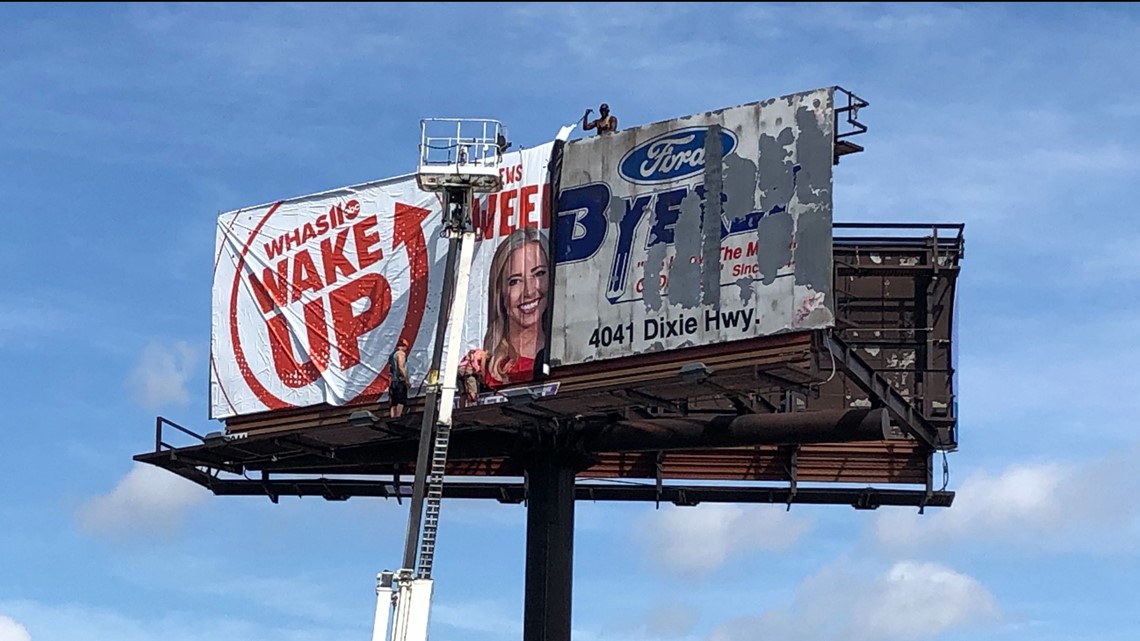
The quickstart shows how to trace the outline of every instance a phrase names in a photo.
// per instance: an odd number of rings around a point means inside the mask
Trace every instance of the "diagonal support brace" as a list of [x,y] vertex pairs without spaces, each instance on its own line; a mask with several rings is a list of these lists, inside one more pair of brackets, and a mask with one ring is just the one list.
[[824,343],[834,356],[838,364],[855,384],[884,406],[893,418],[909,433],[932,449],[943,449],[937,429],[904,397],[895,389],[848,345],[828,331],[823,336]]

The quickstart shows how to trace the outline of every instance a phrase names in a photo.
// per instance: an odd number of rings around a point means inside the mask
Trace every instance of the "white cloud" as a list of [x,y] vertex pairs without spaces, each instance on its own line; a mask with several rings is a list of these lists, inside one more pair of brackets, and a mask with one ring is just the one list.
[[[506,17],[532,27],[540,25],[547,37],[546,43],[556,43],[564,48],[564,54],[574,59],[575,64],[605,64],[620,58],[624,68],[660,74],[677,65],[700,59],[713,60],[722,47],[720,42],[685,40],[690,34],[676,30],[676,26],[684,23],[698,9],[680,4],[666,4],[648,11],[641,5],[615,4],[601,15],[588,5],[563,4],[552,6],[541,4],[526,4],[513,7],[506,12]],[[669,48],[649,45],[659,33],[670,33],[675,37]]]
[[[631,623],[627,622],[614,626],[621,637],[628,639],[659,641],[665,639],[685,640],[694,637],[695,629],[700,618],[700,612],[694,604],[678,600],[656,603]],[[614,637],[611,636],[600,636],[602,640]]]
[[[1075,285],[1078,281],[1086,286],[1090,284],[1099,284],[1131,287],[1134,282],[1140,279],[1140,252],[1135,251],[1140,242],[1140,234],[1117,230],[1114,234],[1104,239],[1096,251],[1086,253],[1083,260],[1071,274],[1071,279]],[[1105,292],[1111,297],[1117,296],[1126,300],[1126,295],[1120,290],[1115,290],[1122,293],[1113,295],[1111,291]]]
[[[259,623],[226,616],[203,616],[199,613],[184,613],[171,609],[151,617],[134,617],[122,611],[71,603],[49,604],[31,601],[0,602],[0,611],[12,612],[19,616],[36,641],[152,641],[157,638],[166,641],[214,641],[218,639],[241,639],[245,641],[310,641],[315,638],[324,641],[345,641],[367,638],[372,613],[362,613],[360,620],[347,622],[335,627],[320,627]],[[0,641],[11,641],[4,635],[4,629],[0,626]],[[28,641],[29,637],[14,636],[15,641]]]
[[1140,500],[1136,499],[1140,484],[1130,470],[1140,448],[1132,448],[1102,459],[1082,464],[1040,463],[1022,463],[1011,465],[995,475],[981,470],[966,478],[957,492],[953,506],[924,515],[894,510],[880,513],[874,523],[877,541],[891,548],[940,547],[947,543],[983,539],[1017,544],[1019,549],[1058,550],[1088,549],[1108,553],[1132,547],[1139,533]]
[[[1113,373],[1128,371],[1140,354],[1140,346],[1121,338],[1127,335],[1139,310],[1132,301],[1117,301],[1108,296],[1103,309],[1080,309],[1075,317],[1070,307],[1054,303],[1055,308],[1039,310],[1028,308],[1004,316],[991,309],[974,313],[971,320],[960,325],[962,335],[975,337],[959,343],[964,347],[959,366],[960,416],[964,438],[968,440],[971,428],[975,438],[988,446],[999,440],[1009,443],[1025,443],[1019,449],[1037,452],[1053,450],[1057,439],[1088,445],[1094,439],[1128,443],[1136,437],[1132,419],[1140,408],[1140,400],[1133,377]],[[1058,399],[1097,399],[1093,402],[1058,402]],[[1054,439],[1040,438],[1044,430]]]
[[[155,45],[177,52],[189,60],[199,60],[251,75],[280,74],[296,77],[337,67],[348,61],[369,58],[383,60],[396,53],[407,44],[407,38],[388,27],[383,13],[366,6],[346,6],[337,11],[306,10],[302,7],[261,7],[252,13],[230,10],[214,15],[207,9],[191,11],[175,6],[131,6],[127,20],[142,36],[150,38]],[[328,50],[311,47],[314,30],[326,33],[337,33],[343,46]]]
[[189,400],[187,384],[197,359],[195,351],[187,342],[179,341],[169,346],[152,343],[145,348],[129,379],[129,383],[134,392],[136,401],[149,409],[155,409],[170,404],[185,405]]
[[[522,602],[509,605],[500,600],[488,599],[436,602],[432,607],[430,637],[444,640],[486,638],[518,638],[522,631],[523,621]],[[593,620],[584,627],[572,627],[571,638],[582,641],[639,641],[669,639],[680,641],[696,641],[693,637],[686,635],[696,621],[697,613],[693,606],[677,603],[656,608],[650,612],[648,620],[631,625],[624,619],[603,624]]]
[[[1137,170],[1137,153],[1107,136],[1094,141],[1081,140],[1088,128],[1083,120],[1063,114],[1021,111],[987,124],[984,116],[968,124],[955,122],[949,114],[930,114],[931,119],[946,123],[935,130],[880,132],[866,143],[878,162],[856,163],[836,175],[836,213],[841,220],[924,220],[966,222],[968,235],[981,233],[1019,248],[1040,248],[1043,243],[1069,247],[1075,239],[1091,246],[1102,242],[1101,231],[1069,208],[1077,204],[1071,193],[1073,183],[1104,191],[1123,180],[1133,180]],[[1095,207],[1099,204],[1096,192],[1081,204]],[[1067,232],[1050,236],[1040,231]]]
[[509,613],[501,602],[487,599],[469,601],[436,603],[432,607],[432,624],[441,624],[458,630],[490,634],[499,637],[519,637],[522,628],[521,613]]
[[970,16],[968,11],[958,8],[939,5],[884,5],[877,3],[844,3],[821,5],[819,10],[807,13],[797,11],[789,15],[803,27],[808,28],[813,24],[826,24],[837,31],[845,32],[878,45],[910,41],[924,44],[953,35],[969,24]]
[[645,625],[643,638],[654,639],[678,638],[687,636],[695,627],[699,619],[699,613],[695,607],[683,601],[674,601],[655,605],[647,614],[645,618]]
[[922,639],[976,621],[995,618],[998,613],[997,605],[992,596],[978,581],[969,576],[935,563],[900,562],[894,565],[884,577],[875,582],[874,588],[864,593],[864,608],[857,609],[854,619],[855,627],[864,639]]
[[764,641],[911,641],[932,638],[944,632],[999,620],[1001,612],[991,593],[974,578],[939,564],[905,561],[897,563],[877,576],[866,577],[842,562],[829,566],[800,585],[792,602],[788,606],[775,608],[758,616],[733,620],[717,628],[710,637],[711,641],[756,641],[761,630]]
[[[694,26],[714,18],[701,4],[663,3],[649,10],[640,4],[610,3],[604,13],[589,4],[565,3],[553,6],[544,3],[519,3],[502,12],[503,27],[529,41],[528,55],[511,63],[515,70],[511,77],[517,80],[520,73],[537,74],[539,85],[557,67],[565,95],[586,94],[573,106],[558,106],[555,118],[580,118],[585,107],[596,109],[599,102],[610,102],[622,128],[701,110],[744,102],[726,94],[723,104],[709,103],[709,86],[734,87],[728,80],[739,78],[740,61],[729,55],[730,47],[727,39],[705,37],[705,31]],[[600,76],[591,70],[613,65],[620,60],[620,75]],[[703,83],[675,82],[678,77],[702,77]],[[791,75],[789,68],[802,63],[793,59],[781,67]],[[534,32],[544,33],[542,39],[533,39]]]
[[168,534],[179,526],[187,510],[210,496],[207,490],[170,472],[149,465],[137,464],[124,476],[110,493],[95,497],[81,507],[77,515],[80,527],[89,533],[114,536],[158,534]]
[[0,310],[0,346],[27,346],[30,341],[36,341],[68,327],[71,323],[69,317],[61,308],[46,300],[15,295]]
[[[837,219],[966,222],[967,250],[966,269],[987,280],[993,276],[975,270],[987,270],[1011,279],[1016,286],[1070,279],[1066,285],[1088,290],[1091,269],[1113,270],[1128,264],[1117,259],[1091,265],[1086,262],[1102,254],[1104,246],[1123,232],[1135,235],[1135,226],[1113,220],[1105,214],[1118,209],[1123,187],[1136,181],[1140,155],[1109,128],[1089,128],[1089,113],[1014,104],[991,109],[971,109],[971,118],[961,118],[961,105],[928,106],[903,96],[892,98],[888,92],[890,124],[876,122],[874,106],[861,119],[872,128],[866,138],[867,158],[856,158],[848,167],[836,172],[835,207]],[[1116,280],[1119,274],[1110,271],[1094,274],[1098,281]],[[1017,73],[1002,64],[994,73]],[[877,103],[873,89],[865,97]],[[1108,224],[1117,228],[1106,234]]]
[[[525,528],[526,512],[524,508],[514,504],[503,504],[487,501],[456,501],[446,506],[447,522],[459,524],[469,527],[485,528],[490,527],[502,527]],[[581,524],[577,524],[577,528],[581,530]]]
[[[173,557],[161,550],[153,550],[145,555],[134,551],[128,559],[119,561],[114,568],[115,578],[138,588],[149,595],[162,595],[175,601],[204,602],[224,604],[248,614],[264,612],[278,620],[287,618],[304,623],[328,625],[349,621],[362,616],[358,606],[368,598],[357,600],[344,590],[344,575],[322,563],[318,570],[292,565],[282,574],[272,575],[247,570],[232,558],[221,555],[184,554]],[[320,547],[321,543],[309,537],[306,543],[313,547]],[[284,531],[271,525],[269,530]],[[368,589],[366,582],[361,582],[364,590]],[[361,591],[357,595],[367,595],[367,591]]]
[[772,551],[788,549],[813,526],[810,521],[776,506],[742,506],[727,504],[703,504],[693,507],[681,507],[669,506],[645,515],[635,527],[640,538],[648,542],[648,552],[665,568],[684,576],[697,577],[709,574],[725,564],[732,556],[758,550]]
[[31,637],[25,627],[14,620],[6,616],[0,615],[0,641],[31,641]]

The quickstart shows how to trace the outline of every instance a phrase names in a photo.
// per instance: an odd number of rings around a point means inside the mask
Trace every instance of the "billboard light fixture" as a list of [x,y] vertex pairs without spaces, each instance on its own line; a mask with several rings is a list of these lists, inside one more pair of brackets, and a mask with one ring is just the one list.
[[518,387],[520,388],[504,389],[497,392],[505,398],[507,403],[513,405],[520,405],[530,403],[538,399],[542,395],[530,387]]
[[683,381],[696,384],[701,383],[707,380],[713,371],[701,362],[694,362],[683,365],[680,370],[680,376]]
[[377,418],[371,411],[365,410],[359,410],[351,413],[348,419],[348,423],[354,427],[369,428],[373,428],[377,422]]

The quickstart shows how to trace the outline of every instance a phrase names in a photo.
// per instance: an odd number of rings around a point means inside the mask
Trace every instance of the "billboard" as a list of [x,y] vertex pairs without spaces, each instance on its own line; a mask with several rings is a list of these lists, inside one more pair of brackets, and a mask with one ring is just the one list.
[[554,288],[557,293],[550,349],[550,365],[563,366],[795,331],[831,327],[834,323],[832,292],[832,182],[834,115],[832,87],[577,140],[566,145],[562,156],[553,251],[555,255]]
[[[442,288],[448,242],[442,235],[442,208],[438,194],[420,191],[412,174],[225,213],[218,218],[213,286],[210,389],[211,419],[324,404],[339,406],[376,401],[385,397],[390,379],[388,360],[399,338],[407,339],[410,395],[420,392],[429,369]],[[551,191],[548,168],[555,142],[502,155],[500,169],[503,185],[500,192],[482,195],[473,209],[476,240],[463,342],[464,351],[481,345],[488,351],[489,383],[496,386],[532,380],[542,361],[550,319],[548,261]]]

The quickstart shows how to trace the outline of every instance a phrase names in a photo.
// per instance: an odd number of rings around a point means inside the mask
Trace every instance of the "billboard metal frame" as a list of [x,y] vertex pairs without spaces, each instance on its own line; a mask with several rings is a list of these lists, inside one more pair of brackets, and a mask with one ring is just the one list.
[[[712,376],[678,373],[678,359],[658,364],[645,359],[634,369],[597,375],[598,364],[554,370],[550,380],[560,380],[560,393],[546,399],[515,395],[508,402],[457,411],[455,455],[448,467],[448,497],[513,499],[525,492],[525,465],[518,443],[556,445],[557,429],[590,422],[653,420],[670,416],[770,414],[862,407],[883,407],[897,432],[888,442],[825,444],[792,443],[683,451],[594,454],[577,476],[576,497],[589,500],[719,501],[830,503],[866,507],[882,505],[947,506],[954,496],[937,483],[940,453],[957,449],[952,362],[954,284],[964,249],[963,225],[837,223],[834,243],[838,314],[836,330],[758,339],[756,345],[727,345],[727,356],[706,348],[698,360]],[[338,500],[354,496],[401,498],[401,478],[411,479],[414,446],[419,414],[414,404],[403,419],[383,420],[383,404],[291,411],[229,420],[226,431],[202,436],[159,416],[154,451],[135,458],[181,474],[220,495],[317,496]],[[464,439],[502,444],[464,455]],[[176,448],[170,440],[178,432],[190,445]],[[720,482],[726,492],[693,483]],[[919,485],[912,489],[881,488],[885,485]],[[229,476],[256,473],[258,480]],[[366,474],[371,480],[338,478]],[[747,347],[747,359],[733,352]]]
[[[688,506],[706,503],[840,504],[868,510],[884,506],[949,507],[952,503],[946,454],[957,449],[955,294],[959,263],[964,255],[963,224],[832,224],[834,327],[675,350],[612,362],[590,362],[553,369],[542,384],[500,391],[494,402],[456,410],[444,497],[527,503],[526,588],[523,641],[569,641],[574,510],[577,501],[640,501]],[[156,418],[154,451],[136,455],[134,460],[167,469],[220,495],[265,496],[275,503],[285,496],[314,496],[337,502],[353,497],[410,498],[423,398],[412,398],[403,417],[388,420],[385,403],[309,407],[228,418],[222,431],[199,434],[160,416]],[[857,118],[867,102],[841,87],[834,87],[833,163],[864,148],[849,139],[868,130]],[[691,439],[672,442],[657,427],[691,428],[719,436],[710,447],[693,448]],[[626,450],[605,448],[607,430],[622,433],[608,444],[634,445]],[[797,438],[794,426],[804,427],[804,438]]]

